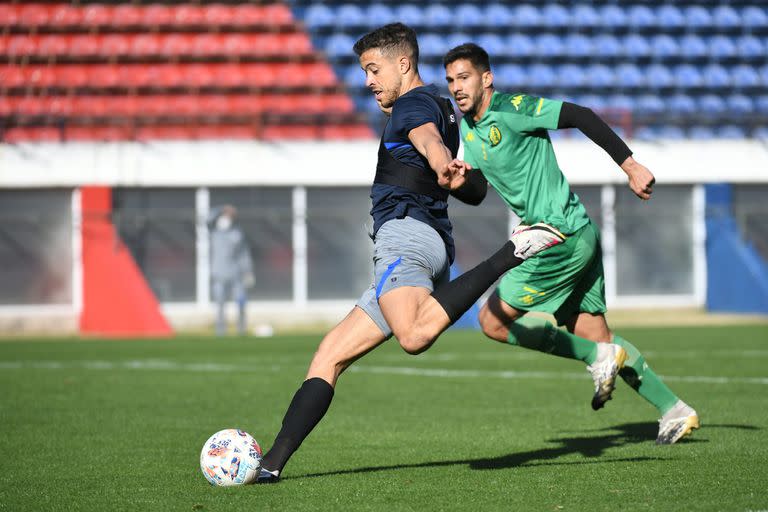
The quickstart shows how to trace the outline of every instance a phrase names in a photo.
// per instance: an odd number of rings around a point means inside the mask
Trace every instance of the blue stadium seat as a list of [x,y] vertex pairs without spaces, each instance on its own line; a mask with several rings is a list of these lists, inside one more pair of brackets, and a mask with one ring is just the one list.
[[712,18],[708,10],[701,6],[694,5],[686,8],[685,11],[686,24],[688,27],[697,29],[706,28],[712,26]]
[[718,115],[725,113],[727,109],[726,103],[721,96],[713,94],[705,94],[698,99],[699,109],[702,113]]
[[635,64],[621,64],[615,68],[615,82],[618,87],[625,88],[635,88],[644,87],[646,84],[646,76]]
[[531,5],[518,5],[514,12],[512,26],[517,25],[526,27],[535,26],[539,26],[543,21],[541,17],[539,9]]
[[623,38],[623,55],[629,58],[642,57],[650,56],[651,48],[646,38],[637,34],[631,34]]
[[573,8],[571,18],[571,24],[576,27],[593,27],[601,25],[601,18],[596,9],[589,4],[579,4]]
[[556,84],[557,85],[563,88],[583,87],[586,83],[586,76],[583,70],[582,66],[571,64],[567,64],[557,67],[556,71],[557,75]]
[[722,88],[729,87],[731,83],[731,77],[729,72],[722,66],[715,64],[710,64],[703,69],[702,75],[704,87],[713,88]]
[[742,10],[742,14],[741,16],[743,25],[750,28],[765,28],[768,24],[768,11],[765,7],[753,6],[747,6]]
[[768,114],[768,95],[764,95],[757,97],[755,102],[756,110],[762,114]]
[[718,128],[716,132],[717,137],[723,139],[728,139],[733,140],[744,139],[747,137],[746,130],[742,126],[732,125],[725,125]]
[[735,28],[741,26],[741,17],[736,9],[727,5],[720,5],[713,10],[712,15],[715,26],[725,28]]
[[655,64],[648,67],[645,71],[648,88],[659,89],[672,87],[675,83],[675,78],[668,67],[659,64]]
[[334,23],[341,27],[355,27],[367,24],[368,19],[364,10],[359,6],[355,4],[343,4],[338,7],[336,11],[336,19]]
[[594,111],[599,112],[604,110],[608,107],[606,101],[601,95],[584,95],[575,99],[574,103],[578,104],[578,105],[592,109]]
[[461,32],[455,32],[449,34],[443,38],[443,42],[445,49],[444,51],[448,51],[450,49],[465,43],[474,41],[474,37],[469,34]]
[[536,55],[536,48],[534,40],[530,37],[524,34],[514,33],[506,39],[507,50],[505,51],[506,55],[513,57],[524,57]]
[[453,14],[449,8],[442,4],[431,4],[424,10],[424,19],[425,23],[433,27],[439,27],[452,26],[454,22]]
[[537,37],[535,41],[536,49],[536,54],[543,57],[555,57],[564,55],[564,47],[561,39],[557,36],[550,34],[544,34]]
[[628,18],[632,26],[643,28],[649,28],[657,26],[658,22],[654,13],[650,7],[643,5],[634,5],[629,9]]
[[759,74],[752,66],[744,65],[739,65],[731,69],[731,77],[734,88],[748,88],[759,87],[761,82]]
[[394,9],[387,4],[379,3],[373,3],[366,9],[367,23],[372,26],[378,26],[397,21],[397,15]]
[[731,38],[721,35],[717,35],[709,38],[709,52],[711,57],[718,59],[725,59],[734,57],[736,54],[736,47]]
[[450,48],[446,48],[443,36],[438,35],[434,33],[428,33],[419,36],[418,41],[420,53],[422,56],[429,57],[441,57]]
[[488,52],[492,59],[496,56],[500,56],[505,54],[507,50],[507,46],[506,43],[502,37],[496,34],[483,33],[476,38],[475,42],[482,47]]
[[551,67],[541,64],[535,64],[528,69],[529,80],[528,78],[528,86],[535,87],[550,87],[554,85],[557,77]]
[[636,103],[633,97],[628,95],[620,94],[615,94],[617,95],[612,95],[606,99],[606,105],[608,108],[626,111],[634,111],[636,108]]
[[737,47],[737,52],[740,57],[745,60],[760,59],[764,58],[768,49],[763,44],[759,38],[751,35],[745,35],[737,39],[736,43]]
[[666,99],[667,110],[673,114],[692,114],[697,112],[698,108],[696,103],[692,97],[684,94],[678,93]]
[[657,137],[661,139],[668,140],[681,140],[685,138],[685,133],[682,128],[676,126],[667,125],[660,127],[657,131]]
[[330,58],[346,56],[352,54],[352,48],[356,40],[347,34],[337,33],[328,38],[325,43],[325,52]]
[[727,98],[727,104],[730,112],[740,115],[747,115],[752,113],[755,109],[754,103],[750,97],[743,94],[733,94]]
[[[396,11],[398,20],[407,25],[412,26],[418,26],[426,22],[423,9],[413,4],[405,4],[396,8]],[[420,40],[418,44],[422,44]]]
[[680,41],[680,52],[681,56],[687,59],[696,58],[701,58],[707,56],[709,52],[709,49],[704,39],[697,35],[693,34],[690,34],[683,37]]
[[685,17],[680,9],[674,5],[669,4],[661,6],[657,11],[656,16],[659,26],[666,29],[676,29],[685,26]]
[[486,19],[484,12],[475,4],[460,4],[455,10],[455,22],[457,26],[464,28],[471,27],[473,28],[485,25]]
[[583,35],[577,34],[573,34],[568,36],[564,39],[564,43],[566,55],[573,57],[586,57],[593,54],[593,48],[591,39]]
[[611,28],[612,27],[624,27],[628,25],[628,18],[624,9],[616,5],[608,5],[600,8],[600,21],[602,26]]
[[637,108],[638,112],[654,114],[659,114],[665,111],[666,106],[664,101],[657,95],[650,94],[646,94],[637,98]]
[[332,26],[336,23],[336,16],[331,8],[323,4],[312,4],[305,12],[304,19],[307,26],[311,29],[323,27]]
[[490,26],[497,27],[507,27],[514,22],[514,13],[512,9],[506,5],[498,3],[490,4],[485,8],[486,25]]
[[766,65],[759,69],[759,75],[761,79],[762,83],[764,87],[768,87],[768,65]]
[[592,87],[599,88],[606,88],[615,85],[616,79],[612,68],[602,64],[594,64],[589,66],[585,70],[587,80],[587,84]]
[[688,137],[694,140],[708,140],[716,138],[713,128],[706,126],[692,126],[688,131]]
[[653,37],[651,41],[652,55],[657,58],[663,58],[663,59],[676,57],[680,53],[678,42],[672,37],[665,34],[661,34]]
[[753,137],[764,141],[768,141],[768,126],[760,126],[753,131],[752,136]]
[[494,68],[494,77],[497,87],[511,89],[527,86],[528,80],[527,81],[528,76],[524,69],[520,66],[515,64],[504,64]]
[[421,63],[419,66],[419,74],[425,84],[430,84],[432,83],[442,87],[445,82],[444,78],[445,74],[443,66],[437,65],[430,65]]
[[696,88],[702,86],[702,78],[701,74],[697,68],[688,64],[684,64],[675,67],[673,72],[675,84],[681,88]]
[[651,141],[659,139],[657,132],[653,127],[647,126],[643,126],[636,129],[633,134],[633,139],[643,141]]
[[547,26],[556,27],[567,27],[571,25],[571,16],[568,9],[558,4],[550,3],[543,8],[542,13],[542,18]]
[[622,46],[619,40],[614,35],[601,35],[593,40],[593,48],[596,56],[601,57],[616,57],[622,54]]
[[365,83],[365,75],[364,73],[358,64],[354,64],[345,67],[343,71],[342,79],[347,86],[352,87],[364,87]]

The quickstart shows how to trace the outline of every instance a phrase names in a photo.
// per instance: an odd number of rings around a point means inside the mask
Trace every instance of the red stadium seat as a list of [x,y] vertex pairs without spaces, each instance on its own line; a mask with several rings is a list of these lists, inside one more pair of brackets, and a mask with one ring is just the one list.
[[262,131],[262,138],[266,140],[309,140],[318,139],[320,132],[320,128],[316,126],[302,125],[276,125],[264,127]]
[[192,43],[193,45],[191,53],[196,56],[219,55],[223,53],[224,41],[222,36],[218,34],[212,34],[198,34],[193,38]]
[[152,5],[149,5],[143,8],[142,24],[148,26],[168,25],[173,23],[174,19],[174,14],[172,10],[169,6],[160,4],[156,4]]
[[194,64],[192,65],[184,66],[182,71],[184,79],[184,85],[191,87],[205,87],[215,85],[216,82],[214,69],[211,66]]
[[118,67],[113,65],[104,65],[102,66],[92,66],[88,68],[89,84],[96,87],[103,87],[107,88],[121,86],[121,78]]
[[122,4],[115,6],[112,12],[112,18],[110,22],[112,26],[120,27],[137,26],[141,25],[144,20],[144,14],[143,9],[137,6],[129,4]]
[[233,64],[224,65],[218,66],[213,70],[215,74],[216,85],[223,87],[240,87],[248,85],[245,73],[242,66]]
[[47,115],[45,100],[44,102],[44,97],[28,95],[17,99],[15,109],[18,113],[31,116]]
[[313,46],[307,34],[303,32],[297,32],[295,33],[283,34],[276,36],[279,45],[284,53],[291,56],[298,56],[311,55],[313,52]]
[[0,25],[5,26],[9,26],[16,25],[19,21],[19,11],[16,5],[8,4],[0,4]]
[[190,54],[194,46],[194,40],[193,36],[186,34],[175,33],[164,36],[160,41],[160,53],[166,56],[176,56]]
[[30,56],[35,55],[37,49],[38,41],[37,36],[21,35],[16,35],[8,37],[6,45],[7,45],[6,51],[8,55],[12,57],[19,56]]
[[246,84],[251,87],[256,87],[261,88],[274,86],[278,84],[278,70],[280,66],[279,64],[251,64],[242,67],[243,73],[245,77]]
[[136,113],[141,116],[148,116],[161,117],[169,115],[172,111],[169,102],[169,96],[165,95],[153,95],[151,96],[144,96],[138,97],[139,111]]
[[263,95],[232,95],[228,97],[229,107],[231,111],[245,115],[255,115],[260,114],[270,107],[269,99]]
[[18,13],[18,23],[23,26],[31,28],[35,28],[39,26],[46,25],[49,21],[51,17],[51,9],[49,6],[41,4],[30,4],[26,5],[22,5]]
[[15,105],[10,96],[0,95],[0,116],[6,116],[15,113]]
[[20,87],[27,84],[28,77],[26,72],[26,69],[19,66],[7,66],[0,66],[0,88],[13,88]]
[[302,109],[306,106],[304,95],[296,94],[271,94],[262,96],[267,106],[268,106],[266,110],[268,113],[281,115],[282,114],[299,114],[304,113]]
[[336,113],[345,114],[354,112],[355,108],[354,104],[350,97],[344,94],[334,94],[332,95],[327,95],[321,96],[321,103],[324,110],[331,113]]
[[227,95],[221,95],[216,94],[212,95],[202,95],[197,97],[197,101],[200,113],[206,115],[220,116],[230,114],[242,114],[239,112],[231,109],[229,98]]
[[288,25],[292,23],[293,17],[289,7],[285,4],[281,3],[274,3],[261,6],[263,22],[264,22],[268,25]]
[[103,36],[99,50],[99,55],[106,57],[111,57],[125,55],[129,54],[131,46],[130,36],[122,34],[109,34]]
[[153,74],[157,74],[156,66],[151,68],[143,65],[125,65],[118,68],[118,75],[120,83],[128,87],[144,87],[152,84],[152,80],[155,78]]
[[365,124],[355,124],[351,125],[327,125],[321,127],[321,137],[324,139],[338,140],[361,139],[368,139],[373,138],[373,133],[369,126]]
[[222,4],[211,4],[203,6],[205,23],[210,26],[214,26],[231,24],[234,17],[234,11],[231,6]]
[[83,7],[82,25],[93,27],[111,25],[113,18],[113,8],[109,6],[97,4],[88,4]]
[[155,34],[147,33],[143,34],[139,34],[131,39],[130,55],[137,56],[151,56],[160,54],[161,45],[159,36]]
[[196,138],[196,127],[188,125],[148,125],[144,126],[138,126],[136,130],[136,139],[141,141],[154,140],[186,140]]
[[176,25],[186,26],[193,25],[202,25],[205,21],[205,11],[201,6],[193,5],[180,5],[172,7],[173,15],[173,23]]
[[312,82],[312,72],[314,68],[312,64],[306,64],[291,63],[287,64],[280,64],[277,73],[278,85],[284,87],[293,87],[314,85]]
[[229,56],[237,56],[246,55],[250,53],[256,54],[256,49],[252,43],[253,36],[244,34],[234,33],[223,36],[222,43],[222,51]]
[[79,126],[67,125],[65,131],[65,136],[67,140],[78,141],[97,141],[102,142],[113,141],[130,140],[132,131],[130,126],[111,125]]
[[316,63],[309,65],[311,66],[308,70],[308,79],[309,85],[320,87],[332,87],[338,85],[338,81],[332,67],[326,63],[322,62],[323,63]]
[[44,36],[40,36],[37,49],[37,54],[44,57],[61,56],[67,55],[69,52],[69,37],[62,35],[48,35]]
[[[153,65],[145,67],[147,74],[147,83],[143,85],[151,87],[170,87],[189,86],[188,79],[184,68],[173,65]],[[143,66],[133,66],[138,68]]]
[[24,68],[23,67],[25,78],[25,85],[30,85],[38,87],[49,87],[58,83],[58,77],[54,68],[46,66],[29,66]]
[[98,55],[101,51],[101,36],[89,35],[76,35],[71,37],[69,45],[69,54],[78,57],[86,57]]
[[17,128],[12,128],[3,134],[3,140],[10,143],[27,142],[53,142],[61,140],[59,129],[52,127],[19,127]]
[[55,115],[70,116],[74,111],[74,102],[72,96],[48,96],[47,108],[50,114]]
[[108,97],[103,96],[73,96],[73,114],[78,117],[105,117],[110,113]]
[[52,7],[50,14],[49,24],[54,27],[76,27],[82,23],[83,9],[67,3],[65,4],[58,4]]

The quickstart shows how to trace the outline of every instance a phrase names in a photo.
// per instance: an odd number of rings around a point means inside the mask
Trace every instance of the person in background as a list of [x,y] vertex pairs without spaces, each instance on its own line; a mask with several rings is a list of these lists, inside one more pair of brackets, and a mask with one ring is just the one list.
[[247,289],[254,285],[250,248],[242,231],[236,223],[237,210],[232,206],[226,205],[212,210],[208,223],[210,231],[212,294],[217,306],[216,328],[216,334],[220,336],[226,334],[227,328],[225,313],[227,298],[231,298],[238,305],[238,334],[242,335],[246,334],[246,315]]

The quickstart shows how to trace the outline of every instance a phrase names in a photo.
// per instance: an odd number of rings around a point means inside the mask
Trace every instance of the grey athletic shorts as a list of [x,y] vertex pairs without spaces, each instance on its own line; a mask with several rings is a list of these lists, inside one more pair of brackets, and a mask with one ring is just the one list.
[[404,286],[422,287],[432,291],[435,286],[448,281],[450,277],[450,267],[448,255],[443,241],[437,231],[427,224],[409,217],[388,221],[380,227],[375,237],[373,261],[374,265],[374,281],[371,287],[365,291],[356,305],[368,314],[387,337],[392,336],[392,331],[384,318],[378,303],[378,298],[390,290]]

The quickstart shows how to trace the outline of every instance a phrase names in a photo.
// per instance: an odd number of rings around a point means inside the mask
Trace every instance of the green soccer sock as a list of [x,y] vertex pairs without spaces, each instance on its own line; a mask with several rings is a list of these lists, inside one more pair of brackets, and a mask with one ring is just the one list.
[[597,343],[576,336],[558,328],[546,320],[531,317],[523,318],[512,323],[509,327],[508,343],[521,346],[526,348],[567,358],[580,360],[591,365],[597,357]]
[[623,380],[641,396],[658,409],[662,415],[671,409],[679,399],[655,373],[648,365],[642,355],[636,347],[615,333],[613,343],[621,346],[626,350],[628,357],[624,367],[619,373]]

